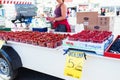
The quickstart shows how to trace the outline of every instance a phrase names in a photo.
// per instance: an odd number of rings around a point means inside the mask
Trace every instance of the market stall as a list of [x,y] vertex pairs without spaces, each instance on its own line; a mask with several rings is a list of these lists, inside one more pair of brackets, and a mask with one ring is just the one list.
[[[1,37],[0,37],[3,41],[4,40],[8,42],[3,46],[2,51],[3,49],[6,53],[12,59],[10,55],[10,54],[15,55],[14,52],[10,53],[6,51],[5,51],[7,46],[12,47],[17,53],[18,54],[22,64],[21,66],[16,66],[19,67],[24,67],[30,69],[47,74],[64,79],[69,80],[86,80],[90,79],[95,80],[109,80],[114,80],[112,79],[118,80],[120,79],[119,76],[120,72],[119,70],[120,64],[119,59],[115,58],[106,57],[104,56],[104,52],[102,49],[100,55],[89,52],[84,52],[85,48],[84,50],[83,47],[81,52],[80,47],[71,47],[69,44],[75,44],[69,42],[67,45],[73,49],[71,51],[71,49],[66,53],[64,52],[65,48],[63,47],[65,43],[61,44],[61,39],[65,39],[63,40],[69,39],[66,37],[68,36],[73,40],[75,38],[71,38],[71,37],[73,34],[70,36],[68,34],[44,33],[28,31],[24,31],[22,32],[2,32],[0,33]],[[78,65],[79,59],[80,61],[82,60],[84,61],[82,65],[82,67],[78,66],[74,67],[72,66]],[[82,52],[86,54],[86,60],[84,60]],[[9,75],[8,72],[5,71],[1,69],[5,74],[3,75]],[[92,46],[88,46],[87,50],[91,48],[89,47],[93,48],[94,45]],[[112,40],[111,36],[108,37],[107,40]],[[8,70],[9,72],[9,68],[5,67],[5,70]],[[37,34],[32,37],[28,37],[30,36],[34,34]],[[18,60],[17,64],[21,64],[19,62]],[[15,65],[13,65],[11,66],[15,68]],[[19,35],[24,35],[22,34],[27,34],[23,36],[22,36]],[[100,41],[99,44],[102,44]],[[40,35],[42,35],[41,37],[40,39]],[[47,39],[43,39],[43,37],[45,38]],[[67,63],[67,59],[69,60]],[[110,34],[112,33],[107,32]],[[19,37],[18,39],[18,36],[21,36]],[[57,37],[54,37],[55,35]],[[54,40],[50,40],[53,39],[54,38]],[[106,48],[105,45],[104,48]],[[0,63],[2,63],[1,60]],[[70,68],[71,66],[73,68]],[[13,34],[15,33],[16,35]],[[2,36],[5,35],[7,36]],[[95,49],[90,49],[93,50]],[[76,60],[78,61],[73,61]],[[73,72],[70,71],[72,70]],[[107,33],[106,35],[108,35]],[[24,36],[28,36],[26,37]],[[62,41],[64,42],[66,41]],[[78,43],[80,43],[79,41]],[[73,46],[75,45],[71,45]],[[2,59],[4,59],[3,57]],[[4,65],[6,65],[5,63]],[[66,66],[67,64],[68,66]],[[70,67],[68,67],[69,65]],[[51,34],[53,35],[50,35]],[[85,41],[85,38],[84,39]],[[45,42],[46,41],[48,42]],[[51,43],[52,42],[54,43]]]

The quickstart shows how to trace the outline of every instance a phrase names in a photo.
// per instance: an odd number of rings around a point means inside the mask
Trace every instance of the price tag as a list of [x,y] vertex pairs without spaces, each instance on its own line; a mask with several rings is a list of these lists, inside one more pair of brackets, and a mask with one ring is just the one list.
[[2,47],[4,43],[5,45],[5,41],[1,40],[0,41],[0,50]]
[[81,78],[82,74],[82,70],[85,58],[84,57],[84,52],[82,52],[75,50],[69,50],[69,51],[66,58],[66,64],[64,70],[64,75],[66,76],[70,76],[76,78]]

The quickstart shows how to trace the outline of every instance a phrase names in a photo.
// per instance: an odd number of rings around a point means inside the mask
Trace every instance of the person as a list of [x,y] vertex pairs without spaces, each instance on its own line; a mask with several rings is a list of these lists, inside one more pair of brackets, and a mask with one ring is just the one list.
[[21,24],[20,26],[23,27],[22,25],[22,23],[25,23],[26,27],[26,29],[29,29],[29,26],[32,21],[32,16],[27,17],[22,15],[21,13],[17,13],[17,15],[15,19],[10,21],[13,23],[14,23],[15,27],[17,27],[17,23],[16,25],[17,21],[16,23],[17,19],[19,22],[17,22]]
[[120,15],[120,11],[116,11],[116,15],[119,16]]
[[101,15],[104,16],[105,16],[106,11],[105,8],[101,8]]
[[67,20],[67,16],[68,18],[67,13],[67,7],[64,2],[64,0],[55,0],[59,3],[56,5],[56,7],[54,11],[55,16],[53,17],[49,17],[49,19],[48,20],[53,23],[53,27],[55,30],[55,32],[71,32],[70,26]]
[[30,17],[26,17],[24,22],[26,26],[26,29],[29,29],[30,23],[32,23],[32,16],[28,16]]
[[[11,20],[11,22],[15,24],[15,27],[17,27],[16,22],[18,19],[19,23],[23,23],[23,22],[25,19],[25,18],[21,13],[17,13],[17,14],[14,20]],[[22,24],[21,25],[22,28]]]
[[67,8],[67,12],[68,18],[70,16],[71,12],[69,8]]

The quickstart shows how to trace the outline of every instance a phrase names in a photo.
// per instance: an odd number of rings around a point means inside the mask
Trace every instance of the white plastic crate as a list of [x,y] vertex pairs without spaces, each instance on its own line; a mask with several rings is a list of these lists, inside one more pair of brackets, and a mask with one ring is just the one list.
[[94,52],[99,55],[103,55],[105,50],[110,44],[113,40],[113,36],[114,35],[110,36],[107,40],[102,43],[97,43],[89,42],[75,41],[71,41],[67,39],[66,38],[63,42],[63,47],[66,51],[68,48],[73,48],[82,50],[87,51]]

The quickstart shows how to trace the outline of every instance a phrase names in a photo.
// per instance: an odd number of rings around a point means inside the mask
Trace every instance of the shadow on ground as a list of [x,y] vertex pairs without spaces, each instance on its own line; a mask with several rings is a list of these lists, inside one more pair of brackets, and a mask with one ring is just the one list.
[[36,72],[25,68],[21,68],[18,70],[18,74],[17,77],[13,80],[64,80],[59,78],[58,78],[48,75],[42,73]]

